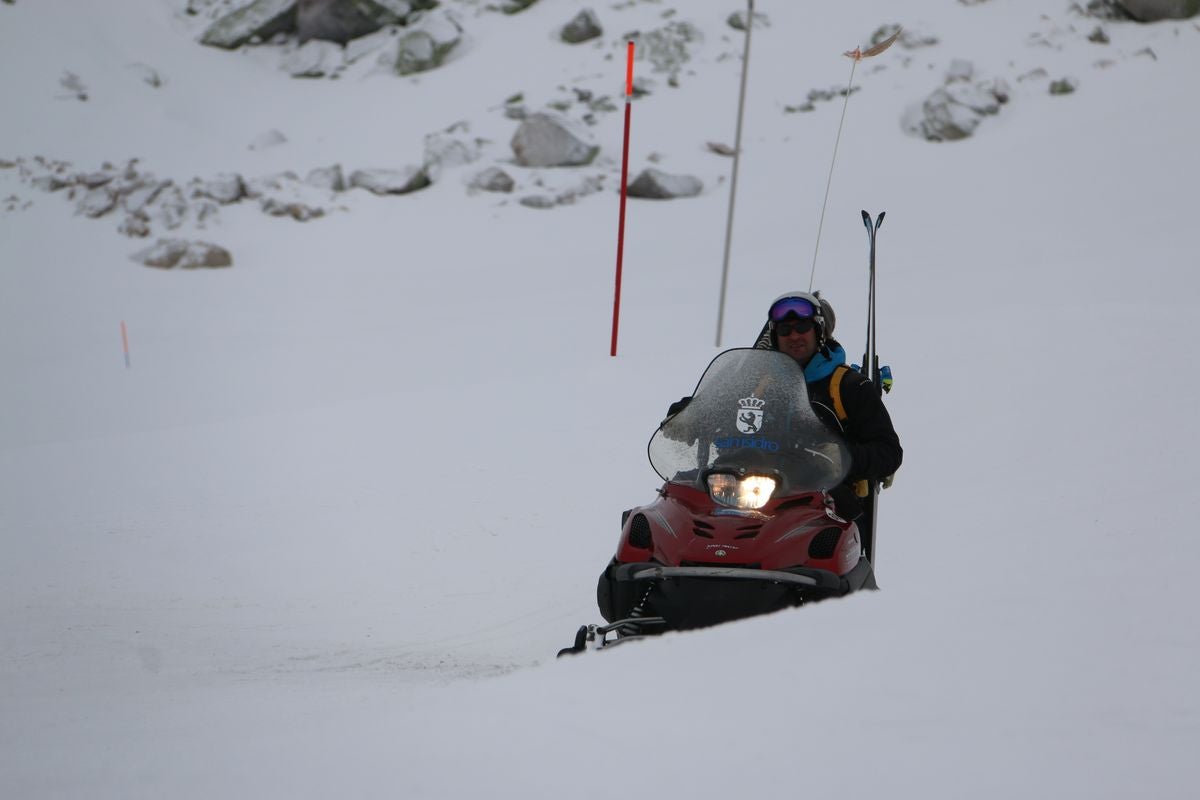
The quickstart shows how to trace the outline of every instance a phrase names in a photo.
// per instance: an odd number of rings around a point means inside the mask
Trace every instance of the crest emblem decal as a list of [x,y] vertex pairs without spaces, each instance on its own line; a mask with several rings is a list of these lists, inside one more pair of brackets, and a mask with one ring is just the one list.
[[765,415],[764,409],[765,401],[752,396],[739,400],[736,421],[737,430],[744,434],[755,434],[761,430]]

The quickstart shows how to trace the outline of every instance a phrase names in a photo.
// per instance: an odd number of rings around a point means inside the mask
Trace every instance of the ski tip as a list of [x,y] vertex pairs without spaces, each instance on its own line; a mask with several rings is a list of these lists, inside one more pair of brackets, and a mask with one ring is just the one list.
[[885,212],[880,212],[877,219],[875,225],[876,230],[881,226],[885,216]]
[[871,219],[870,215],[866,210],[862,210],[861,212],[864,224],[869,228],[871,227]]

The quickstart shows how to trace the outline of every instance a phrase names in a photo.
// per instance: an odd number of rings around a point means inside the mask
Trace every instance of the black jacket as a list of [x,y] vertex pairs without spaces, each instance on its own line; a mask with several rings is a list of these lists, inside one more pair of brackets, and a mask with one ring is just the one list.
[[[903,451],[889,414],[871,381],[857,371],[845,370],[840,385],[840,394],[847,418],[840,426],[852,456],[851,468],[847,479],[850,483],[865,479],[879,481],[894,473],[902,463]],[[833,375],[807,385],[811,401],[825,422],[836,427],[836,416],[830,390]]]

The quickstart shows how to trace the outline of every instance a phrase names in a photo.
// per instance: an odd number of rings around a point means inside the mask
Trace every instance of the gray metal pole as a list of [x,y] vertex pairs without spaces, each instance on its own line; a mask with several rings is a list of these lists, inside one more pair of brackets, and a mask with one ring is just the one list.
[[754,0],[748,0],[748,11],[746,23],[744,53],[738,105],[733,164],[725,241],[716,336],[716,346],[721,348],[725,304],[728,279],[732,232],[740,155],[742,150],[742,128],[751,38],[754,16]]

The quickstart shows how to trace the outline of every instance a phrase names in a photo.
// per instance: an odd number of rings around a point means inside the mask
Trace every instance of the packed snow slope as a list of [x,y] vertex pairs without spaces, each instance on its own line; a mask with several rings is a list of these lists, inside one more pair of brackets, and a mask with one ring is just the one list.
[[[1083,18],[1066,1],[757,3],[771,23],[753,33],[724,347],[751,343],[770,297],[807,285],[841,100],[786,114],[812,90],[845,86],[851,64],[841,55],[890,22],[939,40],[930,47],[892,50],[856,70],[814,280],[834,302],[847,351],[861,353],[868,271],[860,209],[888,212],[879,240],[879,350],[897,377],[888,404],[906,449],[905,465],[881,502],[877,569],[882,591],[573,659],[553,659],[581,622],[595,621],[594,580],[615,549],[620,510],[650,500],[658,485],[643,448],[669,403],[689,391],[712,356],[731,162],[705,146],[733,142],[742,36],[724,23],[737,2],[630,2],[595,6],[605,37],[571,48],[553,35],[584,3],[546,0],[510,17],[479,3],[449,2],[468,34],[448,64],[410,79],[357,68],[334,80],[295,80],[279,69],[278,46],[231,53],[204,47],[183,0],[21,0],[0,6],[0,160],[59,159],[82,171],[129,160],[181,181],[218,173],[398,166],[418,160],[424,136],[466,119],[485,156],[409,196],[342,193],[337,212],[303,224],[240,203],[189,236],[222,244],[235,256],[229,270],[159,271],[129,260],[144,245],[0,168],[0,273],[0,797],[485,797],[738,796],[1192,798],[1198,781],[1200,628],[1194,570],[1200,558],[1189,488],[1197,475],[1195,191],[1200,33],[1193,21],[1140,25]],[[624,35],[687,19],[703,33],[674,87],[639,60],[652,91],[633,105],[630,168],[696,174],[707,187],[697,199],[629,202],[619,357],[608,356],[618,204]],[[589,130],[603,150],[584,170],[527,170],[512,164],[504,99],[520,91],[534,111],[573,85],[617,98]],[[930,143],[904,133],[902,115],[938,87],[956,57],[1009,84],[1013,98],[964,142]],[[523,189],[570,184],[603,173],[606,188],[546,211],[518,204]],[[466,181],[488,163],[502,163],[520,185],[512,196],[467,192]],[[265,151],[246,146],[269,128],[288,140]],[[89,88],[84,102],[59,86],[68,70]],[[1077,78],[1074,94],[1050,96],[1050,79]],[[155,89],[132,66],[148,63],[166,79]],[[123,362],[120,322],[129,332],[130,368]],[[1101,23],[1111,43],[1086,38]]]

